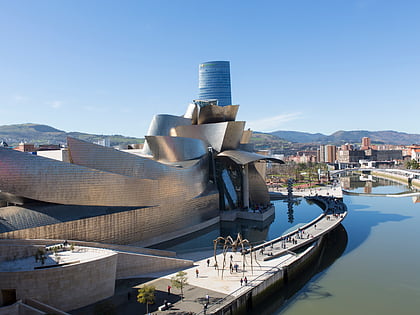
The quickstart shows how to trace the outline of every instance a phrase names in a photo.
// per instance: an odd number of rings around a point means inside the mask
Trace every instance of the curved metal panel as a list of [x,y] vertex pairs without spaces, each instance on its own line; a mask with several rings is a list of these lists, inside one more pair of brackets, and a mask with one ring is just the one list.
[[241,137],[242,139],[242,134],[245,126],[245,122],[241,121],[237,121],[233,122],[228,122],[227,127],[227,128],[223,142],[222,151],[227,150],[232,150],[237,149],[240,143]]
[[256,169],[254,164],[252,163],[248,165],[249,187],[249,197],[251,206],[262,205],[266,206],[270,203],[270,199],[266,183],[264,179],[260,175]]
[[242,136],[242,133],[245,122],[236,122],[224,122],[218,123],[175,127],[172,131],[172,136],[200,139],[204,141],[214,149],[219,152],[225,150],[232,149],[236,149],[239,145],[240,140]]
[[71,163],[90,168],[126,176],[147,179],[158,179],[162,177],[162,173],[167,171],[168,166],[148,158],[122,151],[109,147],[102,146],[77,139],[68,137],[67,140],[69,155]]
[[249,143],[253,133],[254,132],[250,129],[246,130],[244,130],[243,133],[242,138],[240,142],[242,144],[247,144]]
[[[155,115],[152,120],[149,127],[147,134],[149,136],[170,136],[171,129],[177,126],[184,125],[191,125],[192,123],[191,119],[186,118],[179,116],[170,115],[164,114]],[[144,145],[144,149],[143,150],[144,154],[151,154],[147,141],[146,141]]]
[[180,137],[160,136],[146,136],[146,139],[149,145],[149,147],[153,155],[154,159],[163,161],[174,162],[190,160],[199,158],[207,153],[207,147],[203,141],[199,139],[185,138]]
[[[152,177],[157,179],[131,177],[49,159],[16,151],[11,149],[0,148],[0,190],[19,196],[47,202],[64,204],[123,206],[149,206],[169,203],[194,198],[202,193],[207,188],[208,178],[208,161],[206,155],[188,168],[167,166],[163,164],[160,169],[156,168],[157,173]],[[118,158],[114,163],[119,163]]]
[[240,165],[244,165],[255,161],[262,160],[270,160],[281,164],[285,164],[285,162],[279,159],[274,158],[259,154],[245,151],[235,150],[228,150],[222,152],[217,155],[219,157],[227,157],[234,161],[236,163]]
[[183,117],[189,119],[191,119],[191,124],[197,124],[198,109],[199,107],[194,103],[190,103],[187,108],[186,112]]
[[229,121],[235,121],[236,117],[239,107],[239,105],[228,105],[226,106],[210,105],[199,108],[198,120],[197,124],[202,124],[215,123]]

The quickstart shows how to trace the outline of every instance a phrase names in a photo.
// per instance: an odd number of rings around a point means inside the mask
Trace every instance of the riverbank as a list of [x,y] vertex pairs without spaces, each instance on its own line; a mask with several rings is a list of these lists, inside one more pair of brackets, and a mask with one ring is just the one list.
[[[214,267],[215,261],[214,252],[210,250],[183,254],[179,258],[189,259],[193,261],[193,266],[182,270],[187,273],[188,284],[184,289],[184,299],[180,300],[180,291],[173,287],[168,295],[167,286],[172,286],[170,281],[179,269],[169,273],[139,274],[137,279],[118,280],[115,297],[103,302],[113,306],[116,314],[139,313],[146,311],[145,305],[136,302],[137,289],[146,284],[156,286],[155,303],[148,308],[155,314],[204,314],[204,304],[208,303],[206,314],[232,313],[249,308],[271,292],[275,292],[279,287],[283,287],[288,280],[293,278],[294,273],[308,269],[307,266],[312,266],[312,260],[317,257],[324,236],[340,224],[346,215],[346,207],[341,208],[342,213],[336,209],[336,216],[330,211],[337,205],[331,189],[328,195],[326,189],[319,192],[326,196],[312,196],[317,202],[321,202],[320,207],[327,211],[305,225],[300,225],[293,231],[255,248],[252,254],[252,261],[249,253],[244,256],[239,252],[230,252],[224,256],[219,249],[216,256],[218,267]],[[92,314],[94,305],[71,313],[75,315],[83,315]],[[165,300],[173,306],[167,311],[159,311],[158,307],[164,304]],[[230,271],[230,263],[238,265],[237,270]],[[247,280],[246,286],[244,280],[245,276]],[[341,203],[341,199],[336,202]],[[241,286],[241,277],[243,281]]]
[[[312,188],[304,189],[301,188],[297,189],[293,188],[292,195],[295,197],[321,196],[327,197],[329,196],[337,198],[343,198],[342,190],[339,185],[329,185],[325,186],[321,186]],[[284,199],[288,197],[288,193],[287,188],[277,188],[273,189],[269,189],[270,198],[273,200]]]
[[[252,264],[250,252],[244,256],[239,252],[228,252],[225,256],[219,250],[215,258],[212,251],[190,253],[182,257],[194,260],[194,266],[183,270],[187,274],[188,284],[184,289],[185,298],[181,300],[179,296],[180,291],[173,288],[168,296],[167,287],[171,284],[170,280],[176,273],[152,275],[155,279],[134,287],[138,288],[145,284],[154,285],[157,291],[156,302],[152,309],[154,314],[197,314],[204,313],[204,305],[207,304],[206,314],[228,314],[249,308],[275,286],[282,286],[293,274],[297,270],[301,270],[317,252],[322,241],[322,237],[338,226],[347,214],[345,206],[340,209],[336,208],[337,203],[335,198],[323,191],[327,197],[312,196],[325,205],[325,212],[314,220],[299,228],[276,239],[256,247],[252,253]],[[166,301],[173,305],[169,311],[160,311],[156,309]],[[230,263],[238,268],[231,271]],[[248,281],[245,285],[245,276]],[[335,213],[331,212],[334,207]],[[217,261],[217,268],[214,266]],[[208,301],[205,296],[209,296]]]

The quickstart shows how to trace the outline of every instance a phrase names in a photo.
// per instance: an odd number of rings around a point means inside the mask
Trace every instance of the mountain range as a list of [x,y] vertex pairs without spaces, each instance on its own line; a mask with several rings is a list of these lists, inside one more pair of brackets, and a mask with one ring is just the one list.
[[95,142],[105,138],[109,138],[111,146],[122,145],[122,146],[137,143],[142,143],[145,139],[140,138],[121,136],[123,135],[101,135],[76,132],[66,132],[47,125],[29,123],[24,124],[6,125],[0,126],[0,141],[5,141],[10,146],[14,146],[22,142],[36,144],[66,144],[67,142],[66,137],[71,137],[76,138],[90,142]]
[[[280,142],[283,146],[284,142],[300,143],[323,144],[331,144],[340,145],[346,143],[360,144],[362,137],[370,137],[372,144],[390,144],[401,145],[420,144],[420,134],[411,134],[389,130],[381,131],[356,130],[354,131],[338,131],[330,135],[326,135],[319,133],[310,133],[294,131],[277,131],[269,133],[265,133],[255,132],[251,142],[257,142],[263,140],[271,143]],[[16,145],[21,142],[40,144],[65,144],[67,135],[68,136],[91,142],[98,141],[108,137],[112,146],[121,145],[126,145],[136,143],[142,143],[145,139],[118,135],[101,135],[76,132],[66,132],[47,125],[29,123],[24,124],[6,125],[0,126],[0,141],[4,141],[10,145]]]
[[380,144],[403,145],[420,144],[420,134],[410,134],[391,130],[379,131],[356,130],[352,131],[346,131],[340,130],[330,135],[326,135],[319,133],[311,133],[292,131],[277,131],[270,133],[273,135],[291,142],[300,143],[332,144],[337,145],[348,143],[354,144],[361,143],[361,139],[364,137],[369,137],[372,144]]

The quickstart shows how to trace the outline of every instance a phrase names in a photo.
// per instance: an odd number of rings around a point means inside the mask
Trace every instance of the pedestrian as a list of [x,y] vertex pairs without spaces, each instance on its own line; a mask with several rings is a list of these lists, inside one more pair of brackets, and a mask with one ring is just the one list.
[[206,298],[208,304],[209,302],[210,296],[207,294],[206,293]]
[[241,278],[240,281],[241,287],[243,284],[243,278]]
[[230,273],[232,273],[234,268],[233,269],[233,265],[231,261],[230,264]]
[[244,278],[244,282],[246,286],[248,281],[246,275]]
[[210,259],[207,259],[207,267],[209,267],[210,263]]
[[236,272],[238,272],[238,265],[236,262],[234,266]]
[[172,286],[168,285],[167,290],[168,295],[170,295],[171,287]]
[[196,272],[196,278],[200,277],[199,276],[199,271],[197,268],[195,272]]
[[233,255],[231,253],[230,258],[231,262],[233,259]]

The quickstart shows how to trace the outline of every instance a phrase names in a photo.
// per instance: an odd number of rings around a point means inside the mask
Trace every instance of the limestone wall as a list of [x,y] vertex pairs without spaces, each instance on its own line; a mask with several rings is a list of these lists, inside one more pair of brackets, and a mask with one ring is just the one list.
[[143,275],[145,275],[156,272],[161,271],[177,269],[184,269],[193,266],[193,261],[188,260],[164,257],[160,257],[154,256],[123,252],[119,252],[118,255],[117,279],[133,277]]
[[[146,274],[177,269],[184,269],[193,265],[193,261],[184,259],[179,259],[175,257],[175,252],[129,246],[108,244],[103,244],[91,242],[79,241],[68,241],[78,246],[94,247],[113,250],[118,254],[116,274],[117,279],[133,277]],[[3,260],[10,260],[34,256],[38,247],[44,248],[45,245],[58,244],[63,240],[20,240],[12,239],[10,240],[0,240],[0,255]]]
[[0,262],[7,260],[13,260],[26,257],[33,256],[36,254],[38,246],[34,245],[35,246],[31,246],[19,244],[15,244],[12,246],[10,246],[6,244],[0,243]]
[[[38,247],[44,248],[47,245],[60,244],[65,240],[61,239],[0,239],[0,261],[7,259],[14,259],[14,255],[16,258],[27,257],[35,254]],[[93,247],[113,250],[118,251],[127,251],[141,254],[162,256],[171,257],[175,257],[176,253],[172,251],[163,250],[148,248],[125,245],[111,244],[73,240],[68,239],[68,243],[79,246]]]
[[5,289],[16,289],[16,299],[32,298],[65,311],[79,308],[114,295],[114,291],[117,263],[117,253],[111,253],[98,259],[69,265],[43,269],[15,272],[0,272],[0,290]]

